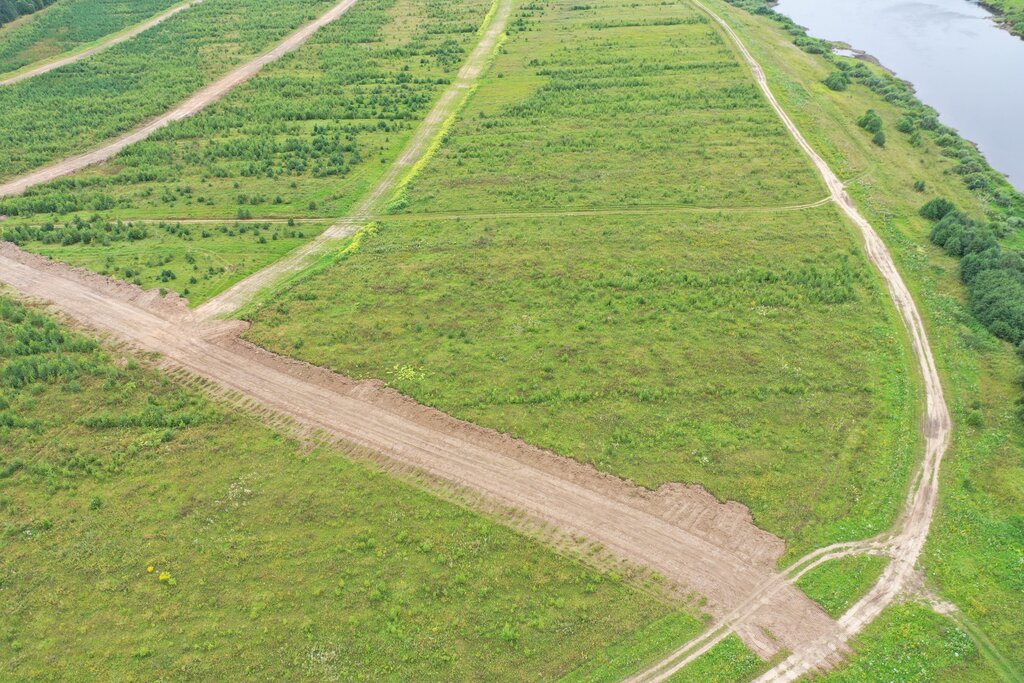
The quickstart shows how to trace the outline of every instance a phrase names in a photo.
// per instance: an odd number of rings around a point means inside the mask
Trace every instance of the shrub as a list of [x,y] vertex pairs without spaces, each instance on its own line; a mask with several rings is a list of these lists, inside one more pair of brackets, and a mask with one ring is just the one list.
[[873,136],[872,141],[875,145],[879,146],[884,148],[886,143],[886,137],[884,132],[880,130]]
[[883,127],[883,120],[873,109],[869,109],[857,122],[860,127],[871,133],[877,133],[881,131]]
[[943,218],[948,214],[956,209],[955,204],[950,200],[943,198],[936,198],[925,204],[919,211],[920,215],[931,220],[939,220]]
[[841,71],[835,71],[821,82],[833,91],[844,91],[848,86],[850,81],[846,74]]

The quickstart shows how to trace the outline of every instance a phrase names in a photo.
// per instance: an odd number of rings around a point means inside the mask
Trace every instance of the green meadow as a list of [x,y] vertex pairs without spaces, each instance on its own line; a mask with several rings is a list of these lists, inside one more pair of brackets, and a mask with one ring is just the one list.
[[61,326],[42,313],[0,297],[0,679],[17,680],[163,678],[170,672],[187,679],[392,680],[550,680],[581,666],[616,642],[633,643],[633,631],[670,618],[676,638],[695,636],[701,620],[611,574],[604,574],[567,558],[487,517],[462,509],[327,448],[312,448],[266,428],[244,413],[220,405]]
[[4,27],[0,32],[0,74],[16,71],[33,63],[53,58],[70,51],[85,47],[105,37],[131,27],[174,6],[182,0],[64,0],[51,5],[30,17]]
[[699,482],[719,496],[750,504],[758,524],[788,539],[796,556],[826,542],[873,535],[888,527],[902,502],[916,453],[914,384],[906,372],[902,338],[886,299],[852,237],[830,206],[796,212],[762,213],[668,213],[631,216],[382,220],[347,259],[298,283],[251,311],[251,341],[358,378],[380,378],[412,397],[464,419],[501,430],[652,488],[670,481]]
[[491,4],[488,0],[455,3],[450,0],[360,0],[342,19],[321,29],[304,47],[265,68],[259,75],[198,115],[173,124],[129,148],[109,162],[75,175],[30,190],[25,197],[0,200],[0,213],[23,217],[87,215],[97,212],[109,218],[233,218],[240,212],[259,218],[320,217],[342,216],[375,185],[404,147],[416,127],[461,66],[478,39],[478,31]]

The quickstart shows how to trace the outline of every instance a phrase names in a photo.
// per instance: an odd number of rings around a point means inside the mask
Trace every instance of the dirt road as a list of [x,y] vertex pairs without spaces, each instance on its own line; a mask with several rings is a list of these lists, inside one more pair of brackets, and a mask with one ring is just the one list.
[[507,509],[554,530],[558,538],[578,537],[600,545],[611,555],[654,570],[692,594],[707,598],[704,609],[720,619],[763,585],[780,585],[737,630],[754,650],[767,657],[783,648],[791,651],[837,626],[817,605],[779,578],[774,569],[785,543],[754,525],[746,508],[736,503],[719,503],[702,489],[675,484],[650,492],[576,462],[419,405],[378,382],[359,382],[248,345],[224,329],[236,323],[200,322],[180,301],[28,254],[7,243],[0,243],[0,280],[25,296],[45,301],[71,319],[144,351],[160,354],[163,368],[205,378],[223,389],[244,396],[257,411],[268,411],[380,454],[389,460],[459,489],[491,509]]
[[178,5],[123,32],[115,34],[94,47],[34,66],[27,67],[0,81],[0,86],[8,86],[77,62],[131,39],[165,21],[173,16],[202,2],[204,0],[191,0]]
[[441,131],[445,122],[459,110],[492,57],[507,24],[511,11],[511,0],[501,0],[488,23],[483,29],[482,37],[451,84],[442,95],[417,130],[401,154],[367,196],[357,204],[350,215],[333,225],[312,241],[243,280],[197,308],[196,313],[200,318],[211,318],[226,315],[237,310],[247,303],[260,291],[311,265],[317,258],[337,242],[350,236],[367,224],[381,203],[396,190],[399,182],[426,153]]
[[[950,441],[951,421],[923,322],[912,296],[902,279],[886,246],[867,220],[862,216],[841,182],[821,156],[810,145],[779,103],[770,88],[762,68],[730,25],[699,0],[691,1],[719,25],[747,62],[759,87],[787,129],[818,170],[833,200],[858,229],[864,242],[867,255],[884,280],[892,300],[909,331],[915,358],[924,383],[926,412],[922,425],[925,448],[924,459],[917,473],[897,529],[882,538],[843,544],[819,550],[800,560],[784,573],[788,585],[813,566],[845,555],[868,552],[889,555],[891,562],[871,590],[836,622],[793,649],[789,657],[761,677],[757,681],[790,681],[838,662],[850,639],[861,631],[898,597],[916,583],[916,564],[928,534],[938,498],[940,463]],[[740,631],[755,612],[758,602],[781,588],[778,584],[766,584],[706,633],[631,680],[636,681],[665,681],[686,664],[705,652],[732,631]]]
[[271,50],[253,59],[212,84],[205,87],[170,111],[144,124],[130,132],[91,151],[61,161],[0,185],[0,197],[23,194],[30,187],[79,171],[87,167],[110,159],[126,147],[146,138],[156,131],[175,121],[192,116],[220,99],[232,90],[256,75],[262,68],[301,46],[322,27],[338,19],[355,4],[358,0],[342,0],[323,15],[291,34]]

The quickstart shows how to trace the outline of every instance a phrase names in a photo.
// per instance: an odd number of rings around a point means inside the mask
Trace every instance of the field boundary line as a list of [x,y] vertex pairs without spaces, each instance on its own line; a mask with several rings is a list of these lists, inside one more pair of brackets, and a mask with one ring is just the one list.
[[375,218],[374,211],[385,198],[400,192],[409,179],[429,160],[429,155],[439,147],[455,118],[472,95],[480,76],[486,72],[504,39],[506,25],[511,14],[512,0],[495,0],[494,11],[489,11],[490,24],[483,24],[478,34],[482,36],[453,81],[437,100],[431,110],[422,121],[402,152],[368,194],[364,196],[348,214],[311,241],[261,270],[240,281],[216,297],[210,299],[195,309],[197,319],[207,319],[229,315],[254,302],[260,294],[272,289],[276,292],[282,282],[290,281],[321,259],[326,252],[339,242],[355,234]]
[[357,0],[342,0],[321,16],[297,29],[269,50],[253,58],[192,95],[169,111],[94,149],[62,160],[0,184],[0,197],[20,195],[33,186],[75,173],[87,167],[110,159],[126,147],[147,138],[155,132],[176,121],[190,117],[200,112],[255,76],[266,66],[300,47],[322,28],[338,19],[356,4]]
[[0,74],[0,86],[8,86],[80,61],[127,41],[160,24],[181,12],[200,4],[204,0],[187,0],[133,26],[103,37],[85,47],[81,47],[32,64],[27,65],[7,74]]

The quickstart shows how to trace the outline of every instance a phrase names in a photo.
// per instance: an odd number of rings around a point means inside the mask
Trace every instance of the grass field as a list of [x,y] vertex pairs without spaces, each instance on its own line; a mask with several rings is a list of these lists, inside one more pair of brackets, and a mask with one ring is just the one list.
[[439,220],[385,220],[343,264],[304,281],[257,312],[250,340],[353,376],[383,378],[405,393],[456,416],[504,431],[653,488],[668,481],[701,482],[717,495],[749,503],[759,524],[793,541],[794,553],[828,541],[872,535],[886,527],[901,501],[915,452],[913,389],[905,374],[902,342],[871,273],[831,206],[799,212],[742,214],[692,213],[641,216]]
[[12,177],[91,146],[132,128],[149,117],[161,113],[235,66],[276,44],[290,32],[333,6],[329,0],[209,0],[177,15],[150,31],[81,62],[0,89],[0,127],[5,133],[0,140],[0,178]]
[[888,558],[868,555],[855,555],[831,560],[810,571],[797,581],[797,587],[818,603],[834,618],[838,618],[859,600],[874,585],[889,562]]
[[158,288],[174,291],[189,298],[191,304],[196,305],[223,291],[241,279],[275,261],[320,233],[328,226],[323,223],[258,223],[240,222],[217,224],[158,223],[154,224],[109,222],[97,219],[90,221],[73,221],[63,224],[46,224],[39,227],[0,223],[0,239],[11,241],[28,250],[99,273],[140,285],[147,289]]
[[165,216],[232,218],[239,210],[258,217],[341,216],[372,187],[402,149],[416,126],[459,68],[478,37],[477,32],[491,3],[487,0],[457,3],[447,0],[362,0],[339,21],[323,29],[298,51],[267,67],[259,76],[201,114],[172,125],[128,149],[107,164],[30,191],[26,197],[1,201],[0,213],[22,216],[95,212],[124,219]]
[[994,683],[1002,679],[981,655],[966,633],[947,619],[935,613],[928,607],[914,603],[905,603],[890,607],[860,635],[853,647],[857,654],[847,665],[818,679],[826,683],[860,683],[864,681],[890,681],[913,682],[940,681],[947,683]]
[[669,679],[672,683],[696,682],[707,683],[742,683],[752,680],[769,669],[771,664],[761,659],[746,647],[736,635],[730,635],[706,653],[684,667]]
[[676,638],[692,638],[701,622],[615,579],[567,559],[493,521],[440,500],[327,449],[310,450],[131,362],[104,352],[92,340],[66,331],[45,316],[0,298],[0,677],[8,680],[161,678],[167,674],[202,680],[274,679],[305,680],[548,680],[571,671],[644,626],[670,618]]
[[104,37],[140,23],[177,4],[181,0],[65,0],[51,6],[28,19],[0,30],[0,74],[11,72],[38,61],[50,59],[63,53],[83,47]]
[[[876,109],[886,122],[898,121],[902,111],[861,86],[837,94],[820,83],[832,69],[818,57],[797,50],[790,37],[767,19],[754,17],[714,0],[714,8],[730,18],[765,69],[782,103],[810,140],[849,183],[849,190],[863,211],[888,244],[925,317],[955,424],[954,442],[943,465],[939,511],[922,562],[927,577],[974,622],[1019,669],[1024,671],[1024,654],[1018,645],[1024,638],[1024,593],[1019,570],[1024,551],[1024,534],[1019,511],[1024,508],[1024,465],[1019,457],[1024,447],[1024,431],[1014,405],[1019,396],[1020,363],[1010,346],[994,338],[968,311],[956,260],[946,256],[927,238],[931,225],[917,214],[920,207],[931,196],[946,196],[974,216],[984,216],[991,209],[965,187],[942,148],[927,139],[916,147],[903,134],[892,134],[882,150],[855,123],[867,108]],[[913,187],[915,180],[925,181],[927,192],[918,194]]]
[[514,30],[487,77],[425,172],[413,181],[394,208],[410,212],[557,209],[630,205],[767,206],[813,202],[826,196],[822,186],[719,33],[688,3],[626,3],[619,0],[598,0],[584,4],[562,1],[522,4],[510,24]]

